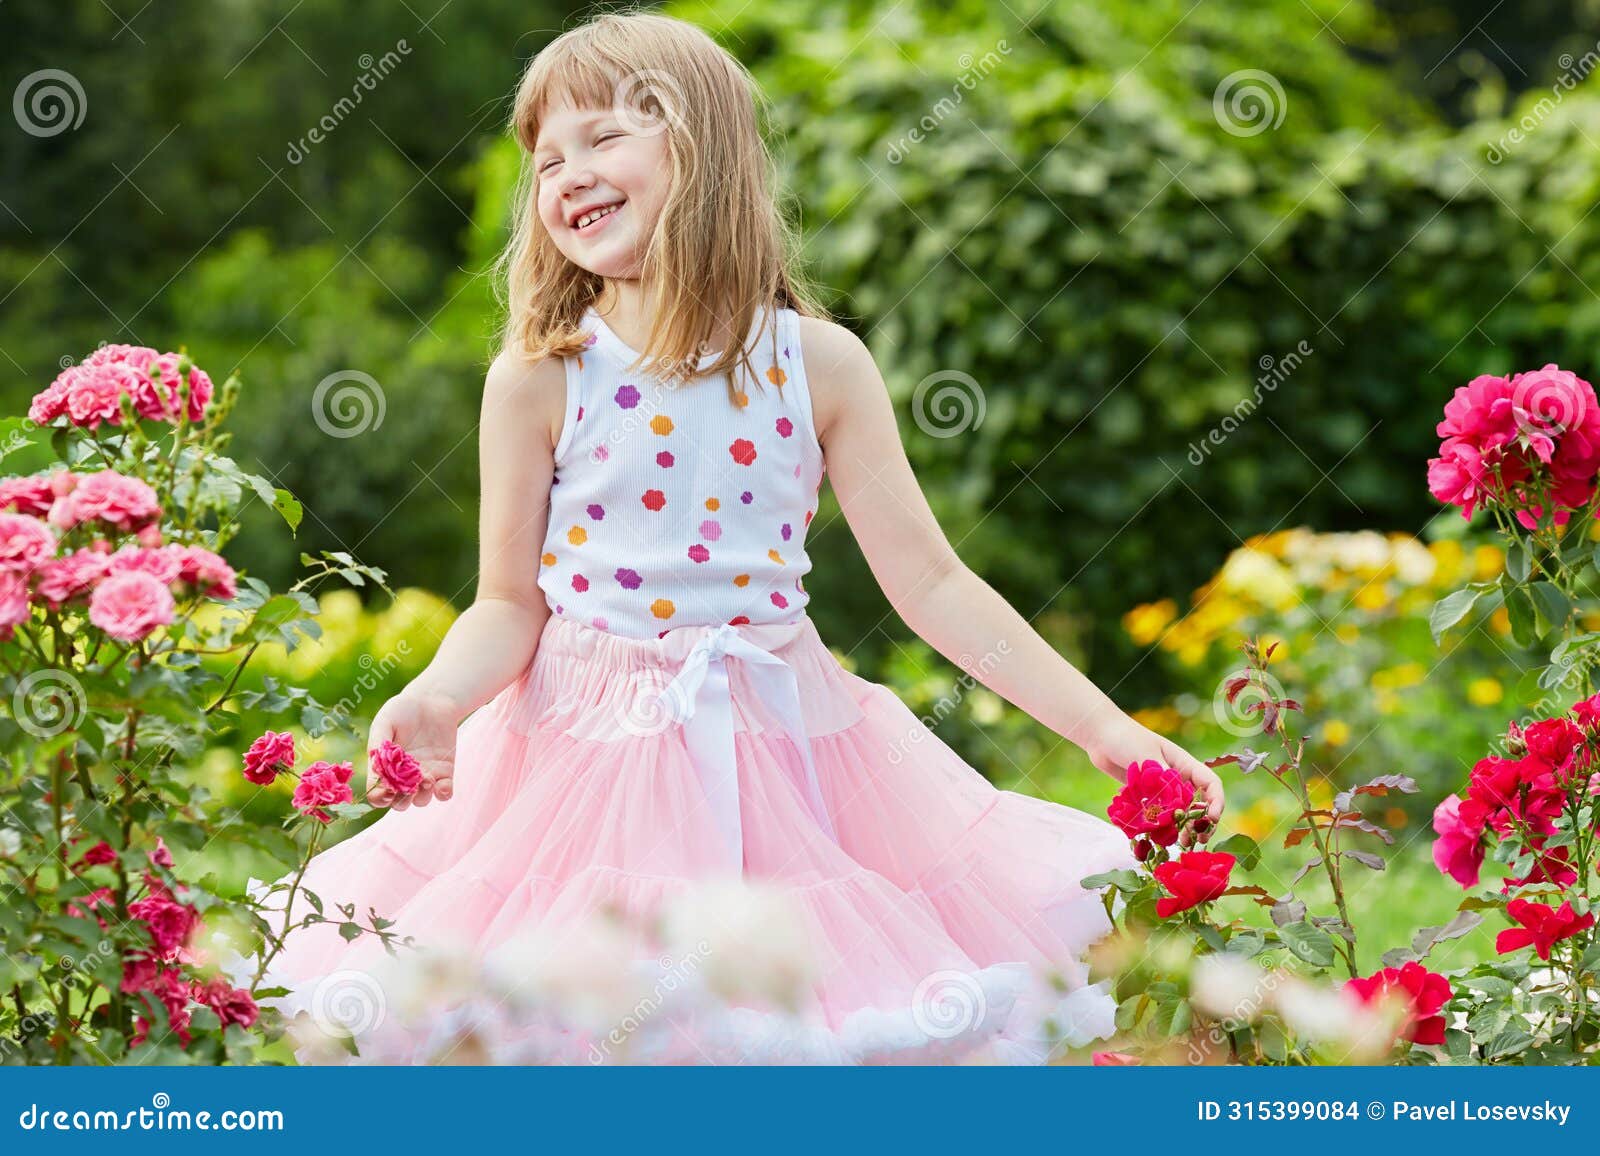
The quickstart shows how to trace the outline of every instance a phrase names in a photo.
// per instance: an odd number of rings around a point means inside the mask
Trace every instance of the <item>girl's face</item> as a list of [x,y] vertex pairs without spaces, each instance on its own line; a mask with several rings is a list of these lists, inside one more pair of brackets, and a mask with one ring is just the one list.
[[[541,122],[534,152],[539,218],[560,251],[573,262],[599,276],[616,279],[636,278],[652,231],[666,199],[669,167],[665,134],[609,108],[576,108],[564,103],[549,110]],[[609,213],[595,218],[595,209],[610,209]]]

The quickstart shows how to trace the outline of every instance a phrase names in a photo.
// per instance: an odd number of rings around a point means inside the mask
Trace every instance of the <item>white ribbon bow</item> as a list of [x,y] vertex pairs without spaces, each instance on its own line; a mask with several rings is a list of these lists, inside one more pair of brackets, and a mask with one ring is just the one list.
[[709,630],[691,649],[678,673],[660,695],[669,717],[683,725],[684,738],[726,846],[729,865],[733,871],[743,872],[743,836],[735,752],[732,706],[726,659],[733,656],[746,662],[751,683],[764,703],[777,715],[798,749],[805,770],[807,805],[819,825],[835,843],[839,841],[824,806],[793,669],[779,657],[742,636],[734,625],[724,624]]

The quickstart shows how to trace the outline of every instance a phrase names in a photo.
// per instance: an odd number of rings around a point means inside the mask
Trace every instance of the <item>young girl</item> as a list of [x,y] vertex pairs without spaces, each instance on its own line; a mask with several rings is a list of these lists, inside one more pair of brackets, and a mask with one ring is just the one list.
[[[1121,778],[1131,762],[1152,758],[1184,772],[1220,818],[1224,798],[1217,778],[1190,754],[1126,717],[958,557],[941,532],[905,458],[889,393],[865,345],[823,316],[792,268],[747,71],[696,27],[654,14],[611,14],[562,35],[531,61],[517,93],[512,127],[527,155],[506,266],[510,310],[503,350],[489,369],[481,407],[481,565],[476,601],[453,625],[430,666],[373,719],[369,748],[393,739],[422,763],[422,786],[401,799],[369,773],[367,799],[398,811],[314,858],[302,883],[321,898],[394,920],[394,933],[483,955],[532,928],[555,935],[603,908],[647,921],[689,886],[717,879],[753,880],[792,899],[807,950],[820,963],[802,1006],[689,1056],[711,1062],[915,1062],[973,1054],[1009,1063],[1044,1061],[1047,1017],[1076,1044],[1111,1032],[1109,995],[1086,982],[1080,954],[1107,926],[1101,895],[1078,887],[1084,875],[1133,862],[1127,839],[1100,818],[993,786],[936,738],[889,689],[844,671],[806,615],[807,539],[825,469],[846,519],[891,604],[920,637]],[[318,1008],[383,957],[372,935],[347,943],[329,923],[292,934],[268,977],[293,989],[283,1006]],[[977,1010],[952,1028],[929,1011],[930,985],[959,980]],[[592,1041],[573,1038],[567,1060],[593,1059]]]

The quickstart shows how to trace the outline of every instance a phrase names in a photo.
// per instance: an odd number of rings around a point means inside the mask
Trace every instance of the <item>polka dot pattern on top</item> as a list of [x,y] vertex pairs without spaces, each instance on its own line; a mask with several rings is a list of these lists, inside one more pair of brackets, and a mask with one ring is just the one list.
[[812,567],[804,547],[825,470],[799,345],[799,317],[792,309],[779,309],[757,320],[748,341],[757,382],[741,370],[738,402],[729,399],[726,374],[672,385],[626,369],[637,356],[591,307],[583,319],[589,342],[582,354],[566,358],[567,388],[564,425],[556,451],[549,522],[538,581],[552,612],[619,635],[654,639],[679,626],[791,622],[803,617],[808,598],[801,579]]

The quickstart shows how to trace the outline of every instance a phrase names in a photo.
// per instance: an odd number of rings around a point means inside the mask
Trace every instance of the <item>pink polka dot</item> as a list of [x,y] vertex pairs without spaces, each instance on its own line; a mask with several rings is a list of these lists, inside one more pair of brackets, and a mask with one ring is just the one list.
[[688,548],[688,555],[691,560],[697,563],[704,563],[710,559],[710,553],[707,547],[700,543],[696,543]]
[[664,450],[657,453],[656,458],[657,464],[663,468],[669,468],[673,466],[675,461],[674,455],[669,451]]
[[793,430],[793,425],[789,418],[785,417],[780,417],[777,421],[775,427],[780,436],[786,438],[792,436]]
[[571,580],[571,585],[575,591],[581,593],[586,592],[589,588],[590,584],[587,578],[581,574],[574,574]]
[[773,604],[780,609],[787,608],[789,604],[787,598],[779,592],[773,591],[770,596],[770,599]]
[[794,469],[793,476],[797,478],[801,476],[802,468],[800,464],[797,464]]
[[592,619],[592,625],[598,629],[603,630],[607,630],[607,619],[603,617],[596,617]]
[[709,541],[718,541],[722,534],[722,528],[716,520],[709,519],[702,522],[699,528],[700,536]]

